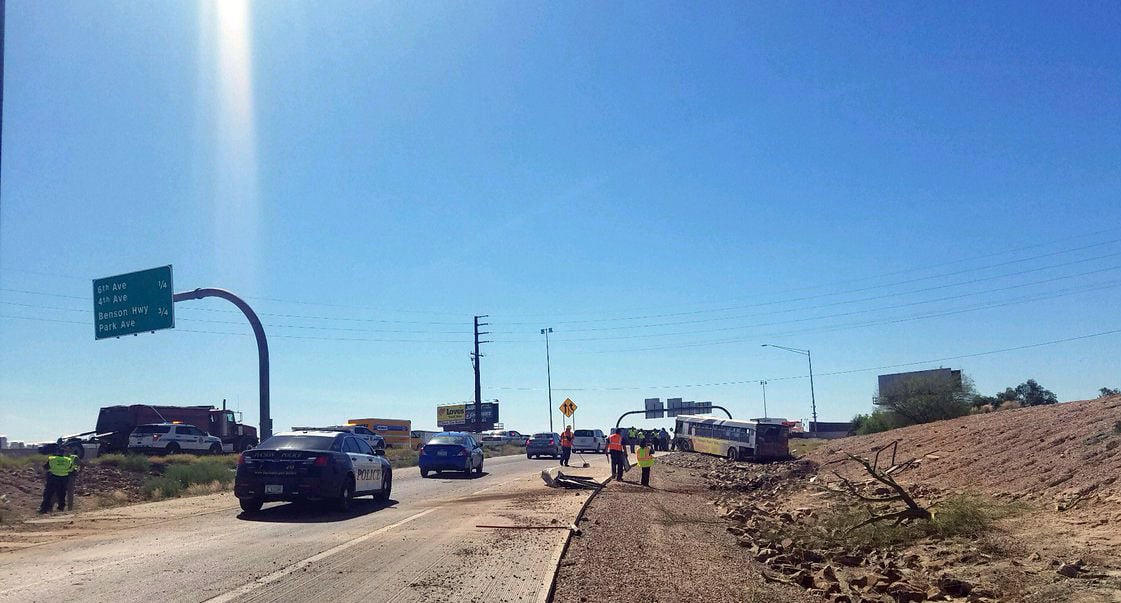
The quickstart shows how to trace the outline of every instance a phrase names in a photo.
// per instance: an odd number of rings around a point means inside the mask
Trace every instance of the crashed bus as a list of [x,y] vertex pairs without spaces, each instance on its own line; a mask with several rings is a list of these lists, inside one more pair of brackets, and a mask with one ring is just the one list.
[[782,419],[768,419],[746,420],[722,419],[710,416],[699,416],[679,415],[676,422],[674,444],[676,449],[723,456],[733,461],[742,460],[769,460],[789,458],[789,428]]

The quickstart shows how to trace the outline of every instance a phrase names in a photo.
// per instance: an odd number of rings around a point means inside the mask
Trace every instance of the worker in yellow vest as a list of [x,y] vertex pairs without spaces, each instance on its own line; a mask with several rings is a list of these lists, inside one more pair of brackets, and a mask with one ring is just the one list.
[[650,468],[654,465],[653,446],[649,440],[644,440],[637,451],[637,463],[641,470],[641,486],[649,487]]
[[68,482],[77,468],[77,457],[73,455],[67,455],[55,445],[51,450],[44,466],[47,472],[46,481],[43,498],[39,511],[42,515],[50,511],[53,502],[57,501],[57,508],[60,512],[65,509],[66,498]]

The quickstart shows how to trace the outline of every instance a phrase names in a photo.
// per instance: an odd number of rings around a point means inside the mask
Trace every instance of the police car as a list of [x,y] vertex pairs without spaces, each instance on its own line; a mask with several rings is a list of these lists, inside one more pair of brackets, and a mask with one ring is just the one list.
[[347,511],[356,496],[372,495],[375,500],[388,501],[392,486],[392,469],[382,450],[375,451],[367,442],[350,433],[330,430],[303,430],[277,434],[263,442],[259,446],[240,455],[235,480],[234,492],[243,510],[249,513],[259,511],[265,502],[280,501],[327,501],[340,511]]
[[182,452],[189,452],[197,454],[221,454],[224,447],[220,438],[210,435],[193,425],[177,423],[159,423],[136,426],[131,432],[128,439],[128,451],[133,452],[151,454],[174,454]]

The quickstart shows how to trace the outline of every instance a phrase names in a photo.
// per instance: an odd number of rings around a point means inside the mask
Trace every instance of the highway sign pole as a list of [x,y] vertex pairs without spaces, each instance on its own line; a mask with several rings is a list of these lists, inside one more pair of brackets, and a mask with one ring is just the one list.
[[229,291],[215,288],[200,288],[192,291],[175,293],[173,297],[174,302],[202,299],[208,297],[218,297],[231,302],[246,316],[254,332],[257,344],[259,356],[259,390],[260,438],[261,442],[272,436],[272,423],[270,411],[269,364],[269,351],[263,327],[258,317],[251,307],[243,300]]
[[547,363],[547,376],[548,398],[547,403],[549,418],[550,433],[553,433],[553,427],[551,387],[551,363],[549,347],[549,334],[554,330],[551,328],[546,328],[539,331],[545,336]]

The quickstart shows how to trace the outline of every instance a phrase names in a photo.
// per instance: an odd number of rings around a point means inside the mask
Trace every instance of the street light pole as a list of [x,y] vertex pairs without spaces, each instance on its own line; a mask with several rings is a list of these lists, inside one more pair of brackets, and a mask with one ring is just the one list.
[[551,363],[549,347],[549,334],[554,330],[551,328],[544,328],[539,331],[545,336],[546,347],[547,365],[548,399],[548,406],[550,433],[553,433],[553,424],[552,409],[553,407],[551,393]]
[[816,404],[814,389],[812,366],[812,357],[809,349],[803,349],[793,348],[772,344],[762,344],[762,347],[772,347],[788,351],[806,356],[809,364],[809,375],[811,390],[811,401],[812,419],[810,433],[815,432],[817,423]]
[[763,401],[764,414],[764,418],[768,418],[768,415],[766,399],[766,388],[767,380],[761,380],[760,383],[762,387]]

